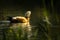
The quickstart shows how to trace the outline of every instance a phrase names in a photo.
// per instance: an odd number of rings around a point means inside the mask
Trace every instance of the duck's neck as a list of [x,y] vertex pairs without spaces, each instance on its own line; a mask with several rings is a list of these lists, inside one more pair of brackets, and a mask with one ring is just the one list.
[[26,18],[27,20],[27,24],[30,25],[30,18]]

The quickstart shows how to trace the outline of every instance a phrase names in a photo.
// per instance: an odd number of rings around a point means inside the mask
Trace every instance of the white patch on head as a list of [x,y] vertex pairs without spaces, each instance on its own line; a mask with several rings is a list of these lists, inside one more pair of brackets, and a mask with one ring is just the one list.
[[31,13],[31,11],[27,11],[25,14],[26,17],[30,17]]

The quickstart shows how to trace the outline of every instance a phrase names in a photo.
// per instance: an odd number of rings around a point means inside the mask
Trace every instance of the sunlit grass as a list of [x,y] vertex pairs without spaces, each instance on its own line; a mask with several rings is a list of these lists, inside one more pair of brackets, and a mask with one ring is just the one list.
[[21,30],[24,30],[19,27],[18,26],[17,30],[12,27],[13,28],[8,29],[6,35],[6,40],[15,40],[13,39],[18,40],[28,40],[27,36],[24,31]]
[[44,29],[48,31],[48,33],[44,32],[44,33],[48,40],[51,40],[51,38],[49,34],[50,30],[50,26],[51,24],[49,20],[49,13],[45,7],[44,6],[43,15],[43,19],[45,22],[44,26],[45,25],[44,27],[46,28]]

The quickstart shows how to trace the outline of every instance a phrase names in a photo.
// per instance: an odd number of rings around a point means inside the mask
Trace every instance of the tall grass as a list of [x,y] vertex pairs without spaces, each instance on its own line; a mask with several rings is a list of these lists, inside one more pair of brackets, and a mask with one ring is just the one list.
[[[28,32],[24,31],[20,26],[15,28],[14,27],[10,27],[9,29],[5,31],[5,40],[38,40],[36,39],[37,35],[37,32],[38,30],[35,31],[34,34],[31,35],[31,37],[28,37],[29,33],[28,35]],[[32,32],[31,31],[31,33],[32,33]]]

